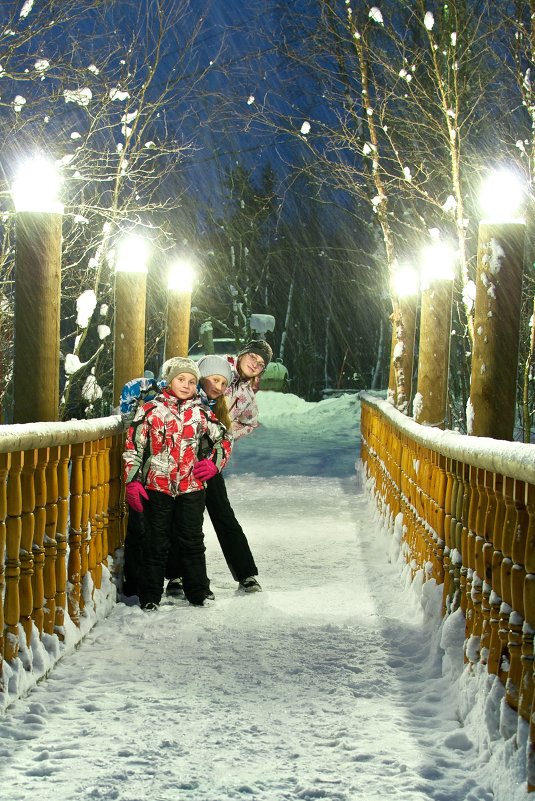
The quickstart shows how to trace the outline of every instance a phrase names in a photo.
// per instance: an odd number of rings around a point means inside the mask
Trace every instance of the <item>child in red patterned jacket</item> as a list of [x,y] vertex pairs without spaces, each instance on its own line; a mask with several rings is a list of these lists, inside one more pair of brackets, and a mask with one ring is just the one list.
[[[123,456],[125,471],[126,497],[129,507],[144,514],[144,535],[141,545],[142,567],[140,571],[138,591],[141,608],[156,609],[162,597],[165,569],[170,543],[174,539],[182,560],[184,593],[192,605],[204,606],[212,596],[206,571],[205,551],[202,527],[205,499],[204,482],[218,473],[227,461],[231,451],[231,440],[225,428],[202,403],[197,391],[199,372],[195,363],[189,359],[177,357],[164,363],[162,377],[167,385],[155,398],[140,407],[129,428]],[[199,461],[197,455],[201,438],[207,435],[213,446],[209,456]]]

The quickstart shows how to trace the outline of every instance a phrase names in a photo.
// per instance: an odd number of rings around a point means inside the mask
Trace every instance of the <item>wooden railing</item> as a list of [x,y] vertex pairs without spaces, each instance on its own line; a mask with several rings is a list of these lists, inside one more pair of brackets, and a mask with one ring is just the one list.
[[506,703],[517,715],[506,715],[500,722],[500,732],[507,738],[514,735],[519,717],[530,724],[527,764],[529,789],[535,789],[534,639],[535,625],[535,445],[464,436],[419,425],[397,411],[388,403],[361,393],[362,457],[376,502],[387,526],[402,525],[403,551],[413,573],[419,570],[443,586],[443,613],[448,614],[461,607],[466,620],[465,661],[498,676],[504,686]]
[[[96,420],[0,426],[0,655],[11,668],[30,645],[35,634],[42,640],[44,634],[63,641],[68,620],[80,629],[82,618],[88,618],[102,584],[103,574],[110,569],[109,558],[123,542],[124,507],[121,503],[121,460],[124,426],[119,416]],[[6,672],[0,674],[0,694],[7,690],[1,681]],[[31,660],[26,659],[24,669],[32,671]]]

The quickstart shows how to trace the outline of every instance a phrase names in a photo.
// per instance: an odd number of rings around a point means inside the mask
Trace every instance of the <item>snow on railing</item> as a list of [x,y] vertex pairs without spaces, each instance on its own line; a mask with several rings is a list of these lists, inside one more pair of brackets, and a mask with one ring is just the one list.
[[374,407],[400,431],[408,436],[415,442],[423,446],[436,451],[447,457],[487,470],[531,483],[535,483],[535,445],[518,442],[508,442],[485,437],[471,437],[448,430],[443,430],[419,424],[401,413],[388,402],[361,391],[360,396],[362,401]]
[[0,707],[4,707],[22,695],[66,653],[70,652],[99,619],[109,613],[116,599],[113,558],[123,544],[125,508],[121,498],[121,459],[125,424],[119,415],[99,419],[0,426]]
[[[535,445],[469,436],[419,425],[396,410],[390,403],[361,392],[361,415],[362,457],[369,488],[385,527],[399,547],[413,580],[418,577],[416,584],[433,580],[443,587],[443,632],[452,618],[462,615],[465,633],[464,648],[465,670],[472,680],[479,678],[482,695],[494,697],[485,714],[491,743],[494,731],[498,730],[510,749],[526,748],[522,761],[526,766],[528,789],[535,790],[535,691],[534,668],[535,602]],[[495,703],[500,694],[505,703]]]
[[9,425],[0,426],[0,453],[4,453],[84,442],[90,440],[114,435],[124,430],[124,423],[120,415],[86,420],[75,420],[63,422],[45,422]]

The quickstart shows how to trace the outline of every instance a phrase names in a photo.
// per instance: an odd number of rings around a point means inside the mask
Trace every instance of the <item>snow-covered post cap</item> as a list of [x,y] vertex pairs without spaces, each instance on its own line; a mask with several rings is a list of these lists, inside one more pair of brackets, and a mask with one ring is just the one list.
[[274,316],[267,314],[251,314],[250,319],[250,326],[251,330],[257,332],[255,333],[263,334],[274,331],[275,324],[275,320]]

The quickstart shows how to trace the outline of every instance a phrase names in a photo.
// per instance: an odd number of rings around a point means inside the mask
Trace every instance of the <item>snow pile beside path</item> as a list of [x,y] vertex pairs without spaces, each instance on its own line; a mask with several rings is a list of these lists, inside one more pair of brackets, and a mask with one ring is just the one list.
[[330,398],[317,402],[308,402],[297,396],[289,393],[280,393],[272,391],[262,391],[257,393],[256,398],[259,410],[259,418],[261,425],[269,428],[300,429],[324,431],[330,429],[335,422],[337,430],[358,430],[360,422],[360,399],[353,394],[346,394],[339,397]]

